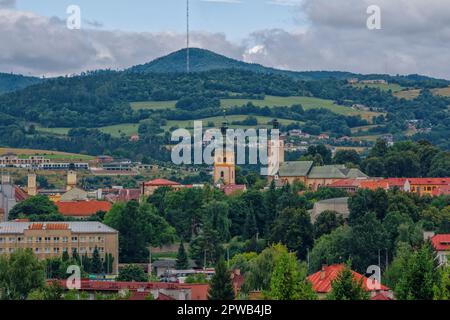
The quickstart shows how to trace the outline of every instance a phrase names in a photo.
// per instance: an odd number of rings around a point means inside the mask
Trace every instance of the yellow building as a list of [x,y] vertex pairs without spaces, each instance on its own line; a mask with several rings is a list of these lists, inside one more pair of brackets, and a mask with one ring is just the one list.
[[227,150],[226,143],[226,135],[228,127],[226,123],[224,123],[221,129],[224,143],[223,144],[222,152],[217,152],[214,156],[214,184],[235,185],[236,175],[235,177],[236,171],[234,145]]
[[112,273],[118,274],[118,268],[119,259],[118,250],[118,231],[98,222],[5,222],[0,224],[0,255],[10,254],[19,249],[31,249],[39,260],[62,256],[63,252],[68,252],[70,256],[75,250],[80,256],[87,255],[91,257],[96,247],[102,259],[104,258],[106,254],[111,254],[113,258]]

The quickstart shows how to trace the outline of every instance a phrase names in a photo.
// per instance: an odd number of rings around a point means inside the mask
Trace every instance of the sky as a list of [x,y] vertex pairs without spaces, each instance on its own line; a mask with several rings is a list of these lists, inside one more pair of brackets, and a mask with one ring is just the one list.
[[[277,68],[301,71],[318,70],[335,70],[362,73],[419,74],[450,79],[450,69],[448,65],[450,54],[450,0],[191,0],[191,46],[208,49],[233,58]],[[185,47],[186,0],[0,0],[0,72],[11,72],[29,75],[50,76],[73,74],[96,69],[122,69],[148,61]],[[78,5],[81,11],[81,30],[69,30],[66,25],[68,5]],[[371,14],[366,11],[371,4],[380,7],[381,29],[371,30],[367,29],[367,20]]]

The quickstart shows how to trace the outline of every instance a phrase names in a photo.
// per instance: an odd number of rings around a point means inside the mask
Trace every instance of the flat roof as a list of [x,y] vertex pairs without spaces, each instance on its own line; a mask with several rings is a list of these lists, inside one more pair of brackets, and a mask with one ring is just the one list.
[[[35,227],[32,229],[40,229],[47,230],[47,225],[49,226],[48,230],[55,230],[55,227],[64,225],[66,228],[56,228],[58,230],[68,229],[75,233],[117,233],[118,231],[103,224],[99,222],[4,222],[0,224],[0,234],[23,234],[25,230],[29,230],[31,225]],[[41,226],[38,228],[36,226]]]

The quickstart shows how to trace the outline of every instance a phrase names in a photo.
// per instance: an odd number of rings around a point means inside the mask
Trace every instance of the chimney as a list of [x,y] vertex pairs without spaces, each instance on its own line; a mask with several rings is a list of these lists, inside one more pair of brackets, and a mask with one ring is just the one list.
[[37,194],[37,179],[36,174],[28,174],[28,183],[27,192],[29,196],[36,196]]
[[77,175],[75,171],[69,171],[67,175],[67,183],[66,190],[69,191],[76,187],[77,183]]
[[320,277],[321,280],[325,279],[326,275],[326,265],[323,265],[321,270]]

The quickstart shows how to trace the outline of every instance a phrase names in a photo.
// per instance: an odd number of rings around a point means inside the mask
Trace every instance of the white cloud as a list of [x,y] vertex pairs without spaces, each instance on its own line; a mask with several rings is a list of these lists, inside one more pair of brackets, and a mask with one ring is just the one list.
[[[307,27],[295,32],[279,29],[261,30],[251,33],[240,43],[231,43],[223,33],[193,32],[192,37],[192,46],[206,48],[234,58],[280,68],[296,70],[338,70],[365,73],[381,73],[402,74],[417,73],[450,79],[450,70],[447,66],[450,53],[450,8],[447,0],[332,0],[301,0],[294,11],[308,21]],[[101,68],[123,68],[142,63],[184,47],[186,35],[172,32],[146,33],[112,31],[96,29],[68,30],[64,22],[56,18],[48,18],[11,9],[15,1],[0,0],[0,42],[2,46],[0,53],[0,71],[29,74],[66,74]],[[367,8],[372,3],[381,7],[382,29],[370,31],[366,28]],[[272,0],[279,3],[292,1]]]

